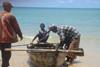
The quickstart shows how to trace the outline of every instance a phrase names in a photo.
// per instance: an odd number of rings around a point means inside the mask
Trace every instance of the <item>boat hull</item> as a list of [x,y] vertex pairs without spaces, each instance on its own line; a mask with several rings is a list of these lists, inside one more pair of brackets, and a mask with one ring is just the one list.
[[54,51],[55,52],[30,52],[29,55],[32,61],[35,65],[37,67],[61,67],[61,66],[64,62],[66,55],[66,53],[62,53],[60,52],[58,53]]
[[[38,51],[28,51],[29,57],[30,55],[31,60],[36,67],[61,67],[65,61],[66,56],[70,53],[75,55],[76,56],[83,56],[84,54],[84,53],[83,49],[78,49],[75,53],[74,49],[73,52],[69,52],[68,50],[59,49],[56,51],[54,46],[53,43],[51,47],[50,45],[52,44],[47,44],[49,45],[49,49],[48,46],[44,47],[41,47],[40,45],[44,46],[42,45],[44,44],[40,44],[39,46],[39,47],[36,45],[38,44],[35,45],[32,47],[27,48],[30,49],[35,49]],[[81,52],[76,52],[79,51]],[[45,43],[44,45],[46,45]]]

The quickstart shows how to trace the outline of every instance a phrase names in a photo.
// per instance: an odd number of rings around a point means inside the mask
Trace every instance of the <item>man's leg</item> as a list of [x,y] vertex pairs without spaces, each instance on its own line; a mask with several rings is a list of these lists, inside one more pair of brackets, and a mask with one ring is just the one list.
[[11,51],[5,51],[5,48],[11,48],[11,43],[4,43],[3,42],[1,51],[2,53],[2,67],[8,67],[9,65],[9,61],[11,57]]

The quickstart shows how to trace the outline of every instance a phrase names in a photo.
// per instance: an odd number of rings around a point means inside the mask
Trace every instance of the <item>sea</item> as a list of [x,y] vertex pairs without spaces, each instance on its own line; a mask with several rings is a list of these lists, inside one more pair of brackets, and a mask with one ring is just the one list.
[[[49,29],[47,28],[53,24],[54,25],[66,25],[75,27],[81,34],[82,38],[89,38],[87,39],[95,38],[100,40],[100,8],[44,8],[28,7],[14,7],[13,9],[12,7],[12,12],[16,17],[21,29],[24,36],[30,37],[35,36],[38,32],[40,28],[39,25],[40,27],[40,23],[44,23],[46,26],[47,31]],[[0,6],[0,13],[3,10]]]

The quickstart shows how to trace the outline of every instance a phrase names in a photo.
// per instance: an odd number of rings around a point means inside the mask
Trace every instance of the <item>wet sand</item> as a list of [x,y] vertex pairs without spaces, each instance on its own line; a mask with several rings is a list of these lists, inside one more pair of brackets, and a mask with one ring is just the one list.
[[[81,38],[80,48],[81,46],[84,50],[85,54],[86,55],[82,57],[78,57],[73,63],[74,64],[70,64],[69,67],[100,67],[100,58],[99,60],[100,54],[100,41],[99,43],[100,39],[86,39],[82,40]],[[30,61],[29,58],[28,53],[24,51],[18,51],[14,52],[13,50],[12,55],[12,56],[10,60],[10,67],[35,67],[33,66],[32,66]],[[15,44],[23,44],[28,43],[31,41],[29,39],[25,39],[22,41]],[[27,48],[25,46],[23,47],[22,45],[21,47],[17,47],[18,48]],[[0,66],[1,64],[1,56],[0,58]],[[13,47],[13,48],[17,48],[15,47]]]

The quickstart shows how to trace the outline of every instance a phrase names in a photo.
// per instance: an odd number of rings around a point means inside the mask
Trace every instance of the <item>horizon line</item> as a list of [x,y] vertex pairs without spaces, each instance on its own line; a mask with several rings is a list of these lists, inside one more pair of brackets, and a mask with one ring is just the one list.
[[[100,7],[94,7],[96,8],[92,7],[35,7],[31,6],[33,7],[29,6],[13,6],[16,8],[56,8],[54,9],[59,8],[64,9],[62,8],[71,9],[75,9],[73,8],[78,9],[100,9]],[[2,7],[1,4],[0,7]]]

